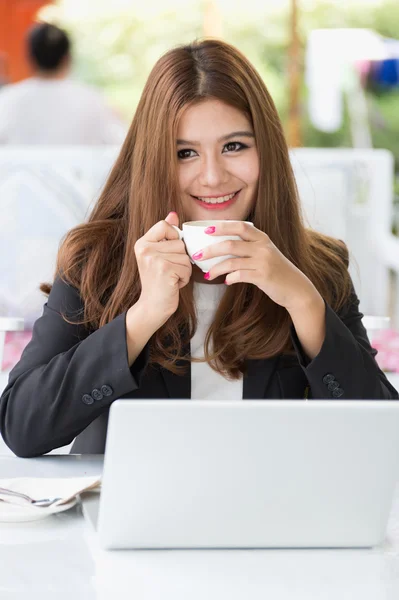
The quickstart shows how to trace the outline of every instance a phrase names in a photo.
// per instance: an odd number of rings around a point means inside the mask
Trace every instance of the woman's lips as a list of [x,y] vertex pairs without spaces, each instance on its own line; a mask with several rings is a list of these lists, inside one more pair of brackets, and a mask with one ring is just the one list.
[[207,210],[222,210],[226,209],[232,205],[237,199],[241,190],[240,190],[235,193],[235,195],[231,199],[225,202],[221,203],[215,203],[213,204],[204,202],[193,196],[192,197],[201,207]]

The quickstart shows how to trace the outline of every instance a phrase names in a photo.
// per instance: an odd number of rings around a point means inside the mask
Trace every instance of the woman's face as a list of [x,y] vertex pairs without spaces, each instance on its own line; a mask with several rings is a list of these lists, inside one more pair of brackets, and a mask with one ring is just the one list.
[[250,212],[255,201],[259,176],[259,162],[253,129],[248,119],[244,113],[219,100],[207,99],[188,108],[184,113],[179,124],[177,142],[179,182],[185,214],[188,221],[222,219],[245,220]]

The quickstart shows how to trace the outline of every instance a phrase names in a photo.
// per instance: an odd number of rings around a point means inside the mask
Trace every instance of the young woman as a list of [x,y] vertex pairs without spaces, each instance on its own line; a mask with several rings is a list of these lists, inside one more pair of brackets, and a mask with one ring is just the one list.
[[[348,273],[348,251],[343,243],[304,228],[284,134],[273,101],[257,72],[239,51],[224,42],[208,40],[171,50],[157,62],[148,79],[129,132],[109,178],[88,222],[69,232],[61,247],[53,286],[41,286],[49,295],[42,317],[36,321],[32,339],[12,373],[0,403],[0,429],[7,444],[17,455],[31,457],[70,443],[76,437],[73,453],[100,453],[104,451],[109,406],[118,398],[254,399],[281,398],[353,399],[399,398],[377,365],[358,311],[358,301]],[[208,235],[238,234],[243,241],[216,243],[203,250],[201,258],[233,254],[205,274],[192,264],[173,225],[192,220],[212,220]]]

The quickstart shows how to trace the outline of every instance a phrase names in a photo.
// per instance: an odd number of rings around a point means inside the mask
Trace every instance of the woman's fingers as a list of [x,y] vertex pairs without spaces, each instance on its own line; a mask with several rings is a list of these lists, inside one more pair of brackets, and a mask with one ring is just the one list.
[[187,254],[171,253],[163,253],[162,256],[158,256],[159,260],[165,261],[174,265],[180,265],[188,267],[192,268],[191,267],[191,262]]
[[256,269],[256,267],[250,259],[246,258],[234,258],[230,259],[227,259],[218,264],[211,268],[208,273],[207,280],[212,280],[222,275],[226,275],[235,271],[246,270],[254,272]]
[[150,242],[159,242],[163,240],[179,240],[179,235],[172,225],[164,220],[157,222],[153,227],[151,227],[148,231],[141,239]]
[[160,269],[166,270],[169,264],[186,266],[186,267],[191,269],[191,263],[187,253],[162,253],[157,250],[155,250],[153,245],[149,244],[136,249],[136,255],[139,263],[147,269],[152,270],[155,265],[158,273]]
[[173,211],[171,211],[167,216],[165,219],[165,221],[172,225],[179,227],[179,218],[177,213]]
[[245,241],[257,241],[263,238],[266,234],[262,231],[259,230],[249,223],[241,221],[219,221],[215,220],[204,232],[210,236],[225,236],[236,235]]
[[163,254],[165,253],[170,254],[187,254],[184,242],[178,239],[176,240],[165,240],[157,245],[157,251]]
[[227,241],[219,242],[206,247],[198,251],[192,256],[193,260],[205,260],[221,256],[230,255],[247,258],[252,256],[256,245],[244,241],[228,240]]
[[186,286],[189,282],[191,277],[192,269],[191,262],[189,267],[185,266],[178,266],[174,265],[176,272],[179,276],[179,289],[180,289]]

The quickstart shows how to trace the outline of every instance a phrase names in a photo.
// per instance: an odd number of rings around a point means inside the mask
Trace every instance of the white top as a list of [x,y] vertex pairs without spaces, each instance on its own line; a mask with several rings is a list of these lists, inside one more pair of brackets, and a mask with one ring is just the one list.
[[84,84],[68,79],[51,80],[33,77],[17,83],[4,86],[0,91],[0,144],[29,145],[75,144],[84,145],[121,144],[128,130],[107,105],[98,91]]
[[[191,399],[200,400],[242,400],[243,394],[243,379],[231,381],[214,371],[206,362],[201,363],[191,362]],[[212,322],[221,298],[226,288],[224,284],[205,284],[194,282],[194,300],[196,305],[198,324],[197,330],[194,336],[191,340],[191,357],[204,358],[204,343],[206,334]]]

